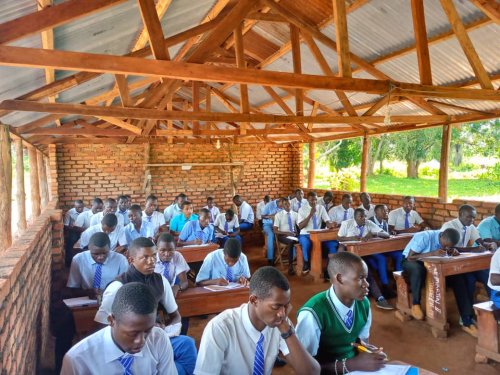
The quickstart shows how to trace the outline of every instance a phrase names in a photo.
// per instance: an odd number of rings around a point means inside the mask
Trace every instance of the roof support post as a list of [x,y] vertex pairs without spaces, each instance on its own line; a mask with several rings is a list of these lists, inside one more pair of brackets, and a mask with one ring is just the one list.
[[24,174],[23,149],[22,138],[17,138],[14,143],[15,148],[16,162],[16,199],[17,209],[19,217],[18,222],[18,231],[21,232],[27,228],[26,213],[26,198],[24,180]]
[[452,125],[443,125],[442,134],[442,142],[440,163],[439,180],[439,192],[438,197],[444,202],[446,202],[448,198],[448,164],[450,147],[451,139]]
[[362,144],[362,157],[361,161],[360,182],[360,192],[364,192],[366,191],[367,181],[367,175],[369,159],[370,145],[371,142],[369,137],[368,137],[366,133],[363,137]]
[[31,196],[32,212],[31,219],[33,220],[39,216],[41,212],[40,201],[40,194],[39,179],[37,157],[37,149],[34,147],[29,147],[28,150],[29,161],[30,173],[30,180]]
[[11,142],[8,125],[0,124],[0,184],[2,187],[0,190],[0,251],[4,251],[9,248],[12,242],[11,217],[12,173]]

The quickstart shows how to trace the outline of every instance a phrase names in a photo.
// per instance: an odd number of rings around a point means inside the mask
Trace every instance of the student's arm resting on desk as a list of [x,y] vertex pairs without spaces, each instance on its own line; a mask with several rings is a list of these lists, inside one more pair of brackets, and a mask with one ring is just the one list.
[[222,278],[213,279],[213,270],[214,266],[213,261],[213,254],[211,253],[205,258],[196,278],[196,283],[198,286],[219,285],[228,285],[228,281],[226,279]]
[[449,249],[448,251],[444,249],[439,249],[426,253],[421,253],[412,249],[411,249],[408,255],[407,259],[411,261],[414,261],[426,258],[426,257],[437,256],[444,256],[448,254],[448,255],[453,256],[457,256],[460,254],[458,250],[454,249]]

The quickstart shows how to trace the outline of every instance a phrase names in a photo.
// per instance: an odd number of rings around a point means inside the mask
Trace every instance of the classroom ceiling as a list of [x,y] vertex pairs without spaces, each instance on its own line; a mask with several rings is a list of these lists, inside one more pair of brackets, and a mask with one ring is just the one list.
[[500,5],[494,0],[95,0],[0,0],[0,122],[9,125],[12,131],[34,145],[57,143],[119,143],[316,142],[482,120],[500,117],[500,53]]

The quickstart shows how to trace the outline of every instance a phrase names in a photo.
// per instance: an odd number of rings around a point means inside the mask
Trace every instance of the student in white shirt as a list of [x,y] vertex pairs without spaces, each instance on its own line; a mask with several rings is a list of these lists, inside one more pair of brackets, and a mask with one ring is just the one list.
[[124,227],[124,231],[128,245],[134,240],[139,237],[145,237],[153,239],[154,237],[154,229],[152,223],[144,220],[143,219],[142,211],[140,205],[132,205],[127,211],[129,220],[129,224]]
[[367,220],[368,219],[372,218],[375,214],[375,205],[371,203],[371,199],[370,195],[366,192],[362,192],[360,195],[360,199],[362,203],[359,207],[364,209],[366,216]]
[[302,205],[307,204],[307,200],[304,198],[304,194],[302,189],[296,189],[294,193],[294,198],[290,200],[291,208],[294,212],[298,212],[302,206]]
[[287,317],[291,309],[290,300],[290,286],[284,275],[277,269],[268,266],[257,269],[250,282],[250,293],[249,302],[237,308],[226,310],[208,322],[204,330],[194,373],[198,375],[224,375],[241,374],[270,375],[280,350],[296,374],[312,375],[321,373],[318,364],[304,349],[294,333],[294,329]]
[[348,220],[353,218],[354,214],[354,209],[350,206],[352,206],[352,198],[350,194],[344,194],[342,197],[341,204],[332,208],[328,214],[332,222],[336,223],[336,226],[340,226],[343,221]]
[[155,326],[157,311],[157,305],[153,294],[150,288],[144,284],[138,283],[129,283],[120,289],[117,293],[111,308],[111,313],[108,318],[109,326],[102,329],[77,343],[64,357],[61,375],[99,375],[146,374],[173,375],[178,373],[174,364],[173,351],[167,333],[161,329]]
[[493,305],[494,314],[497,321],[500,322],[500,251],[498,248],[491,259],[490,272],[488,284],[492,291],[491,296],[491,301]]
[[92,202],[91,209],[87,211],[82,212],[77,218],[75,222],[75,226],[81,227],[84,230],[90,227],[90,221],[92,216],[102,211],[103,209],[103,201],[99,198],[94,198]]
[[174,202],[164,210],[164,218],[166,223],[168,224],[172,218],[181,213],[182,213],[182,209],[181,207],[183,202],[188,200],[187,195],[183,193],[177,195]]
[[273,230],[276,235],[279,242],[288,245],[288,260],[289,264],[288,271],[288,275],[294,275],[295,271],[293,266],[294,250],[294,246],[299,242],[287,237],[293,237],[297,238],[298,233],[297,230],[297,226],[298,214],[291,209],[291,201],[287,198],[281,198],[282,210],[277,213],[274,218]]
[[129,202],[129,198],[125,195],[120,195],[117,199],[117,209],[115,213],[119,218],[120,215],[123,219],[123,225],[126,226],[130,221],[128,215]]
[[254,224],[254,213],[252,207],[238,195],[233,196],[233,203],[238,207],[239,213],[238,218],[240,226],[240,231],[247,231],[252,229]]
[[96,225],[100,223],[102,219],[106,214],[111,213],[117,215],[118,223],[118,225],[125,226],[124,221],[124,219],[122,215],[118,215],[116,214],[117,208],[117,203],[115,199],[113,198],[107,198],[104,202],[104,209],[100,212],[93,215],[90,220],[90,226]]
[[167,233],[162,233],[157,240],[157,245],[158,255],[155,267],[155,272],[159,273],[170,282],[174,296],[175,297],[179,291],[185,290],[189,287],[187,275],[190,269],[188,264],[181,253],[176,251],[175,240],[171,234]]
[[73,253],[73,247],[80,237],[83,230],[80,226],[75,226],[75,223],[79,215],[85,211],[88,211],[88,208],[85,208],[82,200],[76,200],[74,203],[74,207],[67,211],[64,217],[64,222],[65,248],[65,262],[66,266],[70,266]]
[[324,193],[323,197],[318,198],[318,205],[323,205],[328,214],[330,213],[334,206],[334,200],[333,193],[330,191],[328,191]]
[[73,227],[78,215],[85,211],[89,210],[88,208],[84,207],[84,204],[82,200],[75,200],[74,205],[74,207],[67,211],[64,217],[64,226],[69,228]]
[[403,202],[402,207],[394,210],[390,211],[388,218],[389,229],[390,233],[396,232],[396,234],[403,233],[413,233],[418,232],[426,228],[427,225],[418,213],[414,210],[415,202],[415,198],[411,196],[407,196],[403,198]]
[[214,224],[215,234],[215,238],[219,244],[223,247],[225,243],[229,238],[233,238],[237,239],[242,244],[242,239],[240,235],[240,230],[239,225],[238,218],[232,209],[229,209],[223,214],[218,215],[216,219]]
[[211,196],[207,197],[207,205],[203,208],[207,208],[210,212],[210,223],[212,223],[213,224],[220,213],[220,212],[219,208],[215,205],[213,196],[212,198]]
[[93,234],[98,232],[102,232],[106,233],[109,237],[111,242],[111,251],[115,251],[121,253],[126,250],[127,242],[123,227],[117,224],[118,219],[115,214],[110,213],[103,217],[101,223],[90,227],[82,233],[80,241],[80,245],[82,249],[86,249],[89,243],[90,238]]
[[265,195],[263,200],[258,203],[256,207],[256,214],[255,214],[257,221],[258,219],[259,226],[262,230],[263,226],[262,217],[262,211],[267,203],[269,203],[271,199],[269,195]]
[[143,220],[150,222],[153,226],[153,228],[155,235],[158,233],[160,227],[165,225],[165,219],[164,215],[157,211],[158,207],[158,201],[155,195],[149,195],[146,200],[145,208],[143,212]]

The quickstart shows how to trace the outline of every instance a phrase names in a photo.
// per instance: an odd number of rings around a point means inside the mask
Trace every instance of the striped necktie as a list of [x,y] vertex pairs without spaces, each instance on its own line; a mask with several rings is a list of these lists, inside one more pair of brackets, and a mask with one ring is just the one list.
[[95,289],[100,289],[101,284],[102,272],[102,264],[98,263],[96,263],[96,269],[94,274],[93,287]]
[[123,367],[124,373],[123,371],[123,375],[133,375],[132,369],[132,365],[134,361],[134,357],[130,355],[127,353],[125,353],[125,354],[118,359],[118,360]]
[[229,233],[229,225],[227,221],[226,221],[224,225],[224,231],[227,233]]
[[254,366],[252,375],[264,375],[265,371],[264,352],[264,336],[261,332],[258,342],[257,342],[255,355],[254,362]]
[[214,222],[214,218],[213,209],[212,207],[210,210],[210,222],[212,223]]
[[345,210],[344,211],[343,221],[346,221],[347,220],[347,216],[348,212],[349,211]]
[[300,199],[298,202],[298,210],[300,210],[302,202],[301,201]]
[[146,216],[146,217],[148,221],[148,222],[152,222],[152,215],[150,216]]
[[162,262],[163,266],[164,266],[163,271],[163,276],[170,282],[168,283],[172,283],[172,279],[170,277],[170,268],[171,262],[167,261],[168,262]]
[[357,226],[357,227],[359,231],[359,237],[363,237],[365,227],[364,225],[362,226]]
[[313,215],[313,229],[318,229],[318,226],[317,219],[316,215]]
[[287,215],[288,216],[288,220],[289,230],[290,232],[294,233],[294,231],[292,221],[291,214],[289,211]]
[[409,229],[410,227],[409,217],[410,213],[406,213],[405,216],[405,220],[404,225],[405,229]]
[[344,321],[345,324],[348,329],[352,329],[351,328],[353,324],[353,311],[351,310],[350,309],[347,313],[347,314]]
[[466,239],[467,227],[465,226],[463,226],[463,231],[464,229],[463,236],[463,242],[462,246],[465,247],[466,247]]
[[233,280],[233,273],[231,269],[231,267],[227,266],[226,267],[226,277],[227,281],[232,282]]

